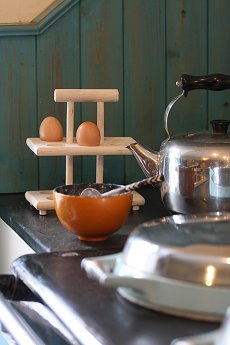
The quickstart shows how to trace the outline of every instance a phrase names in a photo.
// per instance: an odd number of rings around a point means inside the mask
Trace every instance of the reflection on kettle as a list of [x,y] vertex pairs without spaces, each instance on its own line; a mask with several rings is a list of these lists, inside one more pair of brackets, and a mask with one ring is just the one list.
[[191,166],[179,166],[179,189],[181,194],[185,197],[190,198],[192,197],[195,190],[197,188],[208,180],[208,179],[203,171],[197,165],[193,165]]
[[215,168],[210,168],[210,185],[209,183],[210,189],[210,195],[214,197],[223,198],[229,198],[230,196],[230,168],[228,167],[213,167]]
[[179,187],[181,195],[182,195],[189,198],[190,197],[192,197],[194,191],[195,183],[195,179],[194,166],[180,166],[179,169]]

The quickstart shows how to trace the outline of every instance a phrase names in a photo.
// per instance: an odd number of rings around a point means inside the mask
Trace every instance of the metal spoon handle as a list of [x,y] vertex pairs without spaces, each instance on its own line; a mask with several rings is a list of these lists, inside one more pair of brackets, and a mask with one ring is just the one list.
[[102,197],[107,196],[115,195],[125,191],[130,191],[138,189],[148,185],[156,185],[163,181],[163,177],[157,175],[156,177],[152,177],[136,182],[129,184],[125,186],[120,187],[104,193],[101,195]]

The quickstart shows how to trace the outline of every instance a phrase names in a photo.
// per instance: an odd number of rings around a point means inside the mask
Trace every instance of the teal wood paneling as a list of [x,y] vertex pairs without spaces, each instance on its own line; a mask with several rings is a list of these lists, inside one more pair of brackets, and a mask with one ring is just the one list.
[[[124,106],[125,135],[133,137],[136,140],[149,147],[158,149],[162,138],[163,118],[163,114],[165,106],[165,20],[164,16],[165,12],[165,5],[164,1],[158,0],[149,1],[133,0],[126,0],[124,3]],[[126,157],[126,180],[130,181],[139,178],[143,178],[143,174],[133,157]]]
[[[230,75],[230,34],[229,36],[230,28],[229,20],[230,6],[230,1],[226,0],[211,0],[208,2],[209,10],[209,17],[208,21],[209,25],[208,30],[209,36],[208,59],[208,69],[209,73],[214,73],[218,72]],[[215,92],[208,91],[208,98],[209,120],[214,119],[222,118],[226,119],[230,119],[230,90],[225,90],[227,91]]]
[[[16,192],[34,189],[52,188],[65,182],[65,157],[35,157],[25,143],[26,138],[37,136],[40,123],[44,117],[51,114],[57,116],[65,126],[66,104],[56,104],[53,99],[54,88],[119,88],[120,98],[118,103],[107,104],[105,110],[105,136],[129,136],[149,147],[158,150],[161,142],[166,136],[164,129],[163,118],[166,105],[181,92],[174,84],[183,73],[198,75],[216,72],[230,74],[229,60],[230,52],[230,23],[229,19],[230,7],[230,0],[96,0],[67,0],[63,9],[63,16],[59,10],[55,15],[40,16],[32,26],[15,31],[16,27],[0,28],[0,70],[1,74],[0,93],[0,126],[1,130],[0,143],[0,192]],[[217,118],[230,118],[229,91],[215,92],[197,90],[189,93],[188,97],[180,100],[172,109],[169,119],[169,129],[172,134],[186,131],[198,131],[206,128],[210,119]],[[133,157],[105,156],[105,181],[123,183],[142,178],[143,174]],[[95,157],[75,157],[74,181],[95,181]],[[96,104],[76,104],[75,115],[75,130],[82,121],[96,121]]]
[[31,188],[38,189],[37,180],[38,176],[37,165],[37,161],[28,149],[26,145],[26,137],[35,135],[36,129],[36,98],[35,57],[35,41],[34,37],[23,37],[19,40],[14,37],[7,38],[3,37],[0,40],[0,73],[1,77],[0,90],[0,182],[0,193],[11,192],[17,192]]
[[[181,89],[178,89],[175,84],[182,74],[202,75],[207,73],[208,69],[207,62],[207,48],[208,44],[207,37],[207,0],[197,0],[193,1],[187,0],[168,0],[166,11],[167,40],[166,44],[167,48],[167,64],[166,68],[167,72],[166,86],[167,98],[167,102],[171,101],[173,98],[181,93]],[[203,130],[206,128],[207,118],[207,92],[202,90],[198,90],[190,92],[187,98],[183,98],[178,101],[172,109],[169,116],[169,128],[171,134]]]
[[[66,103],[58,103],[54,102],[54,90],[58,88],[80,88],[80,82],[79,35],[79,6],[75,6],[72,10],[58,21],[55,26],[50,27],[46,32],[37,38],[37,90],[38,112],[38,127],[45,116],[52,115],[58,118],[61,122],[65,132],[66,128]],[[58,185],[65,183],[65,157],[39,157],[39,184],[41,189],[52,188]],[[81,174],[81,162],[79,157],[75,157],[74,160],[75,165],[74,170],[74,180],[79,181]],[[76,106],[75,115],[75,128],[77,125],[77,117],[79,110]]]
[[[125,132],[124,127],[123,104],[123,31],[122,8],[122,1],[105,0],[97,1],[83,0],[81,3],[81,88],[114,88],[119,89],[120,98],[118,103],[105,103],[105,136],[123,136]],[[124,181],[123,157],[116,156],[108,157],[104,157],[104,181],[115,182],[120,183]],[[95,180],[95,157],[83,157],[83,181],[89,181]],[[96,109],[95,104],[88,104],[84,103],[82,106],[82,121],[96,121]]]

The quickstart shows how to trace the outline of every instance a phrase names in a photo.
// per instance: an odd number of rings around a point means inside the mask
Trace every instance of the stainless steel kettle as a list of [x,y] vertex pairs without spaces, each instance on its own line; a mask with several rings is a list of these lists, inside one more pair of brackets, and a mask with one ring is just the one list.
[[161,188],[161,197],[166,207],[174,212],[186,214],[193,213],[224,211],[230,211],[230,133],[228,133],[229,120],[215,120],[211,121],[213,132],[208,131],[178,135],[171,137],[168,128],[168,116],[173,104],[183,96],[187,97],[189,91],[197,89],[204,89],[218,91],[230,88],[230,76],[219,74],[214,74],[206,76],[192,76],[184,74],[176,84],[183,89],[181,94],[171,101],[167,107],[164,116],[164,125],[168,137],[162,144],[159,152],[152,152],[138,143],[134,143],[126,147],[133,153],[144,173],[147,177],[158,176],[162,177]]

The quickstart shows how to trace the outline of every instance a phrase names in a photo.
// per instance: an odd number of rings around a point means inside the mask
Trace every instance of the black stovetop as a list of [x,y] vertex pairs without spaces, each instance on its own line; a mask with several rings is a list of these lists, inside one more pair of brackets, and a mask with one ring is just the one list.
[[[107,288],[99,285],[96,281],[90,280],[80,266],[82,258],[89,256],[97,256],[101,254],[101,251],[95,251],[90,253],[87,251],[76,251],[74,252],[50,253],[23,256],[15,261],[13,265],[13,270],[17,277],[23,280],[35,293],[39,295],[45,304],[60,318],[63,323],[82,344],[124,345],[128,344],[157,345],[164,345],[169,344],[174,338],[193,335],[209,331],[219,327],[218,323],[196,321],[168,315],[141,307],[124,300],[117,292],[115,288]],[[111,254],[111,249],[107,252]]]

